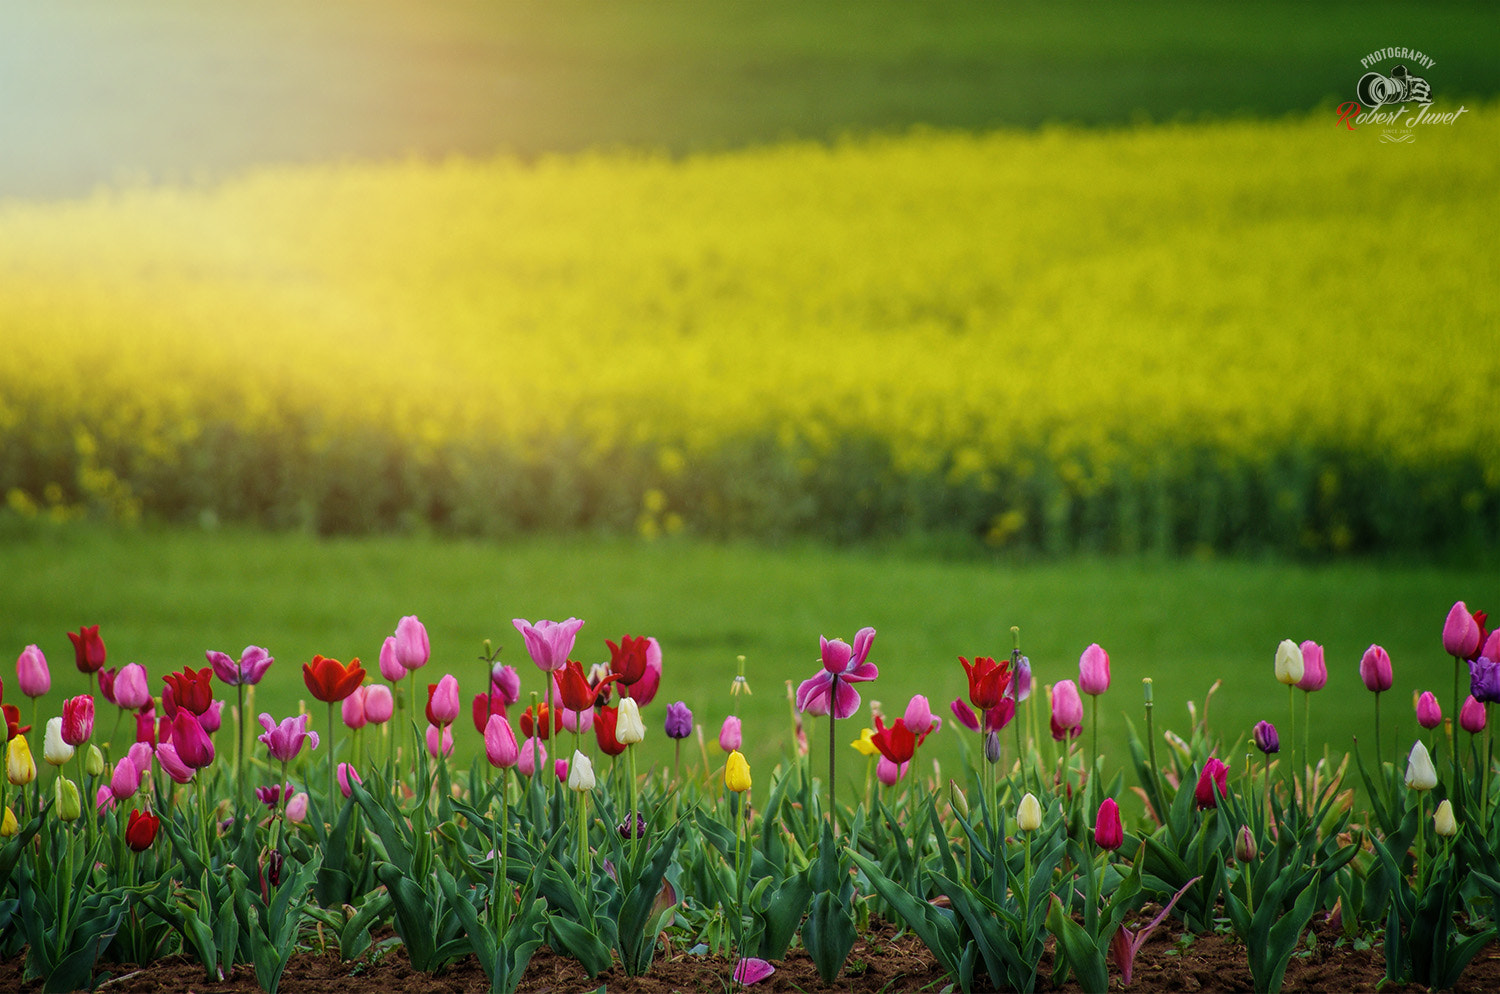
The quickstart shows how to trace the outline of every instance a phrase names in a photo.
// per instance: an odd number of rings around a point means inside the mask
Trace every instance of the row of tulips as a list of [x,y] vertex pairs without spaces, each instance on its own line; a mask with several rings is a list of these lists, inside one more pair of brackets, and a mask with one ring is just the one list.
[[[905,925],[925,943],[960,988],[1036,989],[1045,944],[1054,945],[1052,984],[1074,975],[1087,992],[1131,982],[1135,953],[1169,915],[1194,932],[1227,927],[1243,939],[1256,987],[1274,992],[1315,914],[1339,922],[1348,936],[1382,935],[1389,979],[1449,988],[1500,927],[1500,842],[1488,708],[1500,695],[1500,633],[1459,602],[1444,623],[1442,649],[1455,660],[1452,722],[1429,690],[1415,704],[1422,729],[1403,766],[1379,761],[1379,695],[1392,686],[1390,656],[1372,645],[1357,669],[1375,698],[1376,761],[1354,754],[1365,801],[1357,817],[1349,765],[1307,756],[1310,697],[1331,679],[1320,645],[1286,640],[1274,652],[1274,677],[1302,697],[1302,753],[1284,761],[1275,723],[1263,720],[1228,747],[1196,712],[1188,736],[1155,728],[1150,680],[1144,686],[1145,737],[1130,736],[1135,802],[1123,809],[1126,770],[1109,774],[1096,744],[1077,750],[1111,687],[1109,652],[1090,644],[1073,676],[1042,686],[1016,638],[1009,656],[960,658],[969,692],[949,705],[971,763],[951,777],[918,774],[920,749],[945,723],[919,694],[894,718],[874,709],[850,745],[871,761],[864,784],[836,783],[837,724],[862,714],[859,686],[878,679],[874,628],[820,643],[820,668],[795,690],[788,745],[754,805],[738,716],[719,727],[722,768],[637,770],[635,747],[658,729],[679,745],[696,727],[684,700],[647,719],[663,681],[661,645],[636,635],[607,641],[611,661],[587,668],[572,658],[581,620],[514,622],[543,680],[534,690],[485,643],[488,683],[468,708],[484,757],[459,770],[450,757],[465,708],[456,677],[447,673],[417,693],[417,675],[432,655],[420,620],[404,617],[381,649],[378,682],[359,664],[317,656],[302,666],[303,683],[327,716],[262,714],[253,748],[246,693],[273,671],[266,649],[206,653],[208,667],[165,674],[156,696],[138,663],[111,670],[97,627],[71,633],[86,686],[46,722],[39,770],[18,705],[6,704],[5,778],[0,790],[0,956],[26,955],[26,972],[54,991],[92,986],[109,965],[186,952],[218,978],[243,963],[273,992],[293,951],[315,939],[347,958],[381,955],[399,940],[417,969],[436,972],[473,953],[496,990],[514,990],[541,943],[577,959],[591,977],[616,966],[634,976],[649,969],[665,932],[693,951],[732,956],[734,984],[761,982],[798,941],[830,983],[841,973],[859,928],[874,914]],[[17,658],[17,686],[34,700],[52,687],[45,657],[30,645]],[[829,765],[813,760],[807,743],[812,719],[828,722]],[[114,734],[96,727],[97,698],[118,708]],[[233,763],[214,743],[234,721]],[[1262,760],[1234,763],[1240,742],[1252,743]],[[359,736],[371,725],[384,730],[372,749]],[[742,659],[732,696],[748,688]],[[238,697],[227,709],[214,680]]]

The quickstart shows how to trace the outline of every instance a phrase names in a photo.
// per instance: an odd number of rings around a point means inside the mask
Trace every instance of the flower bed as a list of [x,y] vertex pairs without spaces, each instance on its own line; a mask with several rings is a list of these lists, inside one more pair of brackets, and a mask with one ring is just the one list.
[[[275,662],[259,647],[165,676],[156,697],[139,665],[110,669],[97,627],[72,633],[78,669],[92,692],[70,697],[40,735],[7,703],[6,779],[0,810],[0,985],[10,989],[160,989],[491,989],[713,990],[744,985],[783,990],[1292,989],[1492,989],[1500,977],[1494,908],[1500,885],[1488,704],[1500,697],[1500,636],[1460,601],[1444,622],[1441,647],[1454,661],[1450,722],[1433,692],[1414,703],[1421,735],[1403,767],[1351,757],[1311,760],[1304,745],[1315,695],[1329,679],[1318,644],[1282,642],[1272,668],[1291,700],[1286,742],[1269,720],[1237,733],[1259,753],[1243,759],[1196,713],[1187,735],[1156,729],[1146,680],[1142,736],[1132,735],[1130,774],[1109,771],[1090,736],[1111,681],[1108,652],[1093,644],[1081,654],[1077,678],[1036,685],[1018,639],[1009,657],[961,658],[969,694],[951,703],[949,729],[923,696],[859,729],[860,687],[879,678],[875,629],[820,643],[820,668],[797,689],[782,763],[753,771],[740,750],[748,730],[733,716],[718,731],[723,764],[711,758],[685,701],[650,711],[663,685],[662,647],[644,636],[608,642],[611,660],[587,670],[571,658],[582,622],[515,621],[543,678],[523,709],[523,680],[485,645],[490,684],[465,707],[452,673],[416,692],[431,649],[420,621],[404,617],[384,646],[375,682],[360,663],[316,657],[301,668],[319,709],[281,719],[263,713],[253,747],[246,695]],[[696,734],[701,760],[639,772],[634,748],[656,729],[680,743]],[[842,783],[811,754],[808,726],[826,724],[829,754],[851,746],[870,759],[864,782]],[[935,733],[972,738],[972,765],[949,776],[924,770],[923,743]],[[1380,695],[1391,687],[1390,658],[1373,644],[1361,663],[1379,756]],[[35,699],[51,689],[46,659],[30,645],[18,658],[16,688]],[[95,694],[135,718],[124,736],[95,727]],[[451,758],[455,734],[482,736],[485,757],[463,768]],[[742,672],[730,695],[750,690]]]

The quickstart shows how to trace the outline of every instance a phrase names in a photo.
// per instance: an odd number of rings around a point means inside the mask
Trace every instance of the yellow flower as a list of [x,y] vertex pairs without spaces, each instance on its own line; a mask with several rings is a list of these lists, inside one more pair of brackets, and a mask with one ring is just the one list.
[[7,806],[4,810],[3,818],[0,818],[0,837],[12,837],[18,833],[19,829],[18,821],[12,809]]
[[879,751],[872,741],[873,731],[870,727],[866,727],[861,730],[859,738],[849,744],[863,756],[870,757],[878,755]]
[[37,770],[28,742],[24,736],[18,734],[8,745],[6,755],[7,776],[10,783],[16,786],[23,786],[30,783],[36,778]]
[[1279,644],[1275,657],[1275,674],[1278,681],[1289,686],[1295,685],[1303,679],[1305,668],[1300,646],[1288,638]]
[[739,793],[749,790],[751,786],[750,769],[746,758],[736,749],[729,754],[725,770],[725,785],[728,790]]
[[1447,837],[1451,837],[1457,834],[1457,826],[1451,802],[1445,798],[1439,805],[1434,816],[1436,835]]

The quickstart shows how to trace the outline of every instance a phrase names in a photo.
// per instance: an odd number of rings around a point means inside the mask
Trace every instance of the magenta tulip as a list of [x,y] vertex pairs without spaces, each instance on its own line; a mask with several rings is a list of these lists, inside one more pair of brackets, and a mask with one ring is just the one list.
[[92,695],[81,695],[65,700],[63,704],[61,733],[63,741],[72,746],[77,747],[87,740],[92,734],[95,720],[94,701]]
[[1095,841],[1098,848],[1112,852],[1120,847],[1124,840],[1122,820],[1117,802],[1112,798],[1106,798],[1101,804],[1096,817]]
[[426,732],[426,742],[429,753],[433,758],[447,757],[451,755],[454,747],[452,724],[440,726],[428,725]]
[[430,646],[428,634],[423,625],[415,615],[402,617],[398,623],[395,634],[395,656],[405,670],[409,672],[423,667],[430,659]]
[[258,684],[274,661],[266,649],[258,646],[248,646],[242,652],[237,662],[225,653],[213,650],[206,651],[205,656],[219,680],[229,686],[252,685]]
[[17,685],[24,695],[34,698],[47,694],[51,688],[50,671],[44,655],[37,645],[33,644],[25,647],[18,657],[17,664]]
[[520,618],[513,620],[513,624],[523,636],[528,652],[536,665],[544,671],[555,671],[564,668],[573,649],[577,633],[584,622],[573,617],[563,622],[540,620],[534,625]]
[[343,796],[347,798],[352,795],[351,782],[362,784],[362,778],[350,763],[340,762],[337,768],[337,780]]
[[215,698],[198,718],[200,724],[205,732],[211,735],[220,729],[222,722],[222,713],[224,702]]
[[742,745],[742,729],[741,720],[736,716],[731,715],[724,720],[719,736],[719,744],[722,751],[733,752],[739,750]]
[[926,735],[941,728],[941,719],[932,713],[928,700],[924,695],[914,695],[910,700],[902,719],[904,726],[918,736]]
[[1217,808],[1219,796],[1228,796],[1227,783],[1228,770],[1225,763],[1211,756],[1206,762],[1194,791],[1195,802],[1199,809]]
[[383,678],[393,683],[398,683],[406,677],[406,671],[396,653],[396,639],[394,635],[386,637],[379,655],[379,670]]
[[1479,623],[1463,601],[1458,601],[1452,607],[1445,620],[1443,631],[1443,643],[1445,652],[1449,655],[1465,659],[1471,658],[1480,647],[1483,636]]
[[1081,655],[1079,665],[1080,676],[1078,686],[1082,693],[1093,695],[1104,694],[1109,688],[1111,679],[1110,670],[1110,662],[1108,653],[1096,643],[1090,645]]
[[514,667],[497,663],[492,667],[491,676],[491,693],[500,695],[504,704],[508,706],[517,702],[520,696],[520,678]]
[[286,806],[286,815],[289,820],[295,823],[303,823],[307,816],[309,801],[309,795],[305,792],[298,792],[291,797]]
[[1051,704],[1051,732],[1055,740],[1061,741],[1067,738],[1078,737],[1082,731],[1083,706],[1077,686],[1070,680],[1064,680],[1053,686]]
[[1327,683],[1327,674],[1324,647],[1308,639],[1300,644],[1304,666],[1303,678],[1294,685],[1307,692],[1320,691]]
[[171,743],[182,762],[195,769],[201,769],[211,764],[216,756],[212,741],[196,717],[185,709],[179,709],[177,715],[172,721]]
[[541,740],[527,736],[520,746],[516,766],[520,773],[529,777],[534,775],[537,769],[545,766],[547,759],[546,749]]
[[445,727],[452,724],[461,712],[461,704],[457,679],[451,674],[445,674],[437,683],[428,685],[429,695],[426,710],[426,715],[430,724]]
[[484,731],[484,738],[486,755],[490,763],[497,768],[507,769],[516,765],[519,759],[519,747],[513,731],[506,717],[500,714],[494,714],[489,718]]
[[375,685],[366,686],[362,685],[356,689],[341,702],[341,716],[344,723],[349,729],[358,729],[364,727],[368,720],[365,707],[367,691]]
[[181,759],[175,746],[170,742],[163,742],[158,744],[155,750],[156,759],[166,774],[176,783],[181,785],[192,782],[197,770]]
[[775,967],[763,959],[748,957],[740,960],[733,973],[733,980],[742,985],[751,985],[763,980],[775,973]]
[[910,765],[909,761],[898,764],[883,755],[877,760],[876,773],[878,781],[888,787],[894,786],[906,773]]
[[152,700],[147,672],[144,666],[138,663],[130,663],[123,667],[114,675],[112,689],[114,703],[120,708],[133,711],[144,707],[147,702]]
[[127,756],[121,758],[116,764],[109,783],[110,790],[116,801],[123,801],[134,795],[138,789],[141,781],[141,774],[131,759]]
[[1422,727],[1430,730],[1438,727],[1442,724],[1443,718],[1439,703],[1433,694],[1425,690],[1420,696],[1416,705],[1417,720]]
[[830,641],[820,635],[820,653],[823,671],[803,682],[796,692],[796,710],[817,715],[830,714],[836,719],[845,719],[853,716],[858,709],[861,697],[851,684],[875,680],[878,676],[878,669],[868,658],[876,632],[871,626],[857,632],[852,646],[838,639]]
[[305,742],[310,740],[309,748],[316,749],[320,743],[318,734],[307,729],[310,716],[303,714],[287,718],[276,724],[268,713],[261,713],[258,718],[265,731],[257,740],[266,745],[272,758],[284,763],[289,763],[299,754]]
[[1392,663],[1388,654],[1381,646],[1372,644],[1364,653],[1359,666],[1360,676],[1367,688],[1373,692],[1379,693],[1390,689],[1393,683]]
[[1469,695],[1461,706],[1459,718],[1460,727],[1471,735],[1484,731],[1486,723],[1486,713],[1484,705],[1473,696]]

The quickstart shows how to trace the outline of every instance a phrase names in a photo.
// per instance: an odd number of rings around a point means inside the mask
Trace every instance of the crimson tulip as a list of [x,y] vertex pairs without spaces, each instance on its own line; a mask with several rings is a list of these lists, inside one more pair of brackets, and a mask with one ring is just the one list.
[[618,756],[625,752],[627,745],[619,741],[617,735],[618,709],[614,707],[601,707],[596,710],[593,727],[597,740],[602,751],[609,756]]
[[366,673],[357,657],[347,664],[315,654],[312,662],[303,664],[305,684],[315,698],[326,703],[338,703],[351,694],[364,680]]
[[149,811],[131,810],[129,817],[125,837],[128,847],[137,852],[142,852],[151,847],[156,837],[161,820]]
[[1123,826],[1117,802],[1112,798],[1106,798],[1101,804],[1096,818],[1095,841],[1099,848],[1110,851],[1118,849],[1123,843]]
[[170,694],[164,692],[163,701],[169,716],[175,717],[176,708],[184,708],[196,716],[202,716],[213,702],[212,681],[212,671],[208,666],[197,671],[187,668],[182,671],[168,674],[163,678]]
[[969,686],[969,698],[974,707],[983,711],[997,706],[1005,695],[1012,678],[1009,669],[1010,663],[1008,659],[998,663],[991,657],[976,657],[972,665],[966,657],[959,656],[960,661],[965,670]]
[[106,659],[106,647],[99,633],[99,625],[81,627],[78,632],[67,632],[68,636],[75,649],[75,663],[79,671],[86,674],[97,673],[103,666]]
[[1201,810],[1217,807],[1219,796],[1228,794],[1227,784],[1228,768],[1223,762],[1211,756],[1206,762],[1195,789],[1194,796],[1197,807]]

